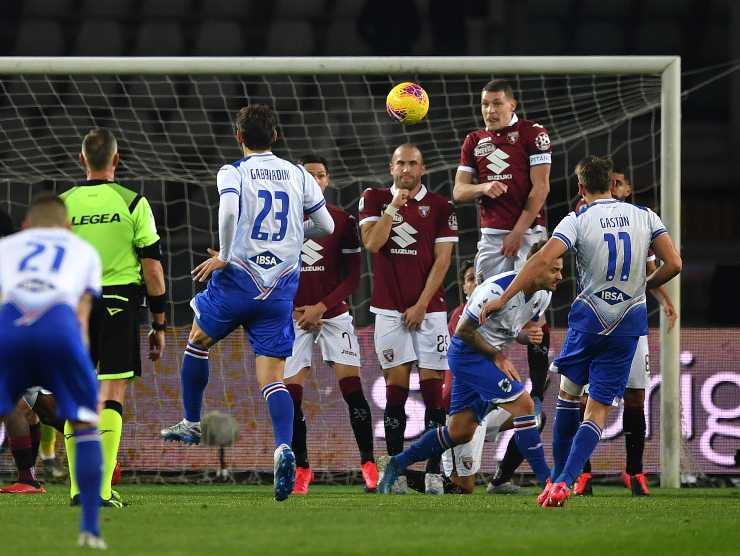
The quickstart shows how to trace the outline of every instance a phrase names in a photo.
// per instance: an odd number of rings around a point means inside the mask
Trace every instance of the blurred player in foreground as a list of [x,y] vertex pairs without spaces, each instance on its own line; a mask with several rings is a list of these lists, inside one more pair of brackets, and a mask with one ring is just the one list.
[[305,238],[321,237],[334,232],[334,223],[326,207],[322,192],[315,180],[304,168],[279,158],[270,151],[277,138],[277,118],[268,105],[251,105],[241,109],[236,116],[236,140],[243,152],[244,158],[221,167],[217,176],[217,186],[220,194],[219,215],[220,251],[208,250],[211,256],[192,271],[194,281],[209,282],[207,289],[195,296],[191,303],[195,316],[183,359],[181,371],[184,420],[161,431],[163,439],[194,443],[200,442],[200,417],[204,391],[208,381],[208,349],[240,326],[244,327],[254,352],[257,381],[268,407],[275,439],[274,466],[274,494],[277,501],[285,500],[293,491],[296,469],[295,456],[291,448],[293,429],[293,403],[283,380],[285,359],[291,355],[295,337],[292,316],[293,302],[299,283],[301,247]]
[[[350,423],[359,449],[361,469],[367,493],[377,489],[378,474],[373,453],[373,434],[370,408],[363,392],[360,376],[361,361],[358,341],[346,300],[358,286],[362,267],[361,251],[355,218],[336,206],[326,204],[334,223],[334,233],[322,238],[305,240],[302,248],[300,281],[294,304],[293,323],[296,336],[292,356],[285,361],[285,382],[294,403],[293,438],[292,447],[296,456],[296,484],[292,494],[305,495],[314,474],[309,465],[306,440],[307,430],[302,408],[303,390],[306,377],[311,370],[313,346],[319,344],[324,362],[333,368],[349,412]],[[330,184],[328,165],[324,158],[314,154],[302,156],[300,163],[315,179],[323,192]]]
[[[646,424],[644,411],[645,391],[650,381],[648,335],[640,337],[631,366],[630,373],[623,398],[624,407],[622,420],[625,443],[626,459],[625,471],[621,474],[624,485],[632,492],[633,496],[642,496],[650,494],[647,479],[643,471],[643,455],[645,443]],[[675,308],[667,291],[662,286],[648,291],[657,299],[668,319],[668,332],[672,329],[678,317]],[[621,201],[629,201],[632,196],[632,187],[624,173],[614,171],[611,189],[612,197]],[[591,465],[588,459],[584,466],[584,470],[578,478],[574,486],[573,493],[577,495],[593,495]],[[645,275],[650,276],[657,268],[654,254],[651,249],[648,253]],[[585,395],[581,403],[581,418],[583,418],[587,398]],[[576,213],[587,204],[582,200],[576,208]]]
[[0,345],[0,416],[9,413],[27,388],[40,385],[55,392],[58,414],[71,422],[78,459],[75,471],[82,509],[79,544],[93,548],[107,548],[100,535],[99,520],[101,469],[102,456],[97,425],[98,421],[97,404],[98,387],[93,367],[87,350],[89,317],[93,298],[101,294],[101,262],[96,250],[67,230],[67,211],[63,202],[53,194],[42,194],[32,201],[22,231],[0,241],[0,290],[3,294],[0,309],[0,331],[4,340]]
[[[577,249],[578,281],[582,290],[573,302],[569,316],[569,329],[560,355],[551,366],[562,375],[553,431],[553,465],[552,478],[538,498],[538,503],[544,507],[561,507],[570,495],[569,487],[576,479],[599,442],[611,405],[623,395],[639,338],[647,333],[647,315],[644,290],[661,286],[681,271],[681,260],[660,218],[649,209],[617,201],[611,196],[612,164],[609,158],[589,156],[578,163],[576,170],[580,194],[589,204],[577,214],[573,211],[559,223],[550,239],[540,252],[531,258],[500,297],[487,303],[482,310],[482,318],[499,313],[507,301],[532,284],[540,273],[571,248]],[[650,245],[664,264],[646,280],[645,263]],[[583,422],[579,424],[579,400],[585,384],[589,384],[589,397]]]
[[[447,352],[449,339],[446,315],[447,308],[442,284],[450,264],[454,246],[457,241],[457,221],[452,204],[442,196],[427,190],[421,181],[425,168],[422,153],[414,144],[403,144],[394,150],[390,163],[393,185],[389,188],[368,188],[362,194],[359,211],[362,239],[366,249],[372,253],[373,289],[370,309],[375,315],[374,345],[386,379],[386,404],[384,419],[387,450],[391,455],[400,453],[403,449],[406,426],[405,406],[408,396],[412,364],[416,363],[419,374],[419,384],[425,407],[425,428],[432,428],[444,425],[445,413],[442,400],[443,372],[448,369]],[[428,461],[425,479],[425,492],[429,494],[444,494],[439,457]],[[407,476],[401,476],[396,487],[398,493],[407,491]]]
[[452,340],[448,356],[453,381],[448,425],[428,432],[402,453],[390,457],[379,485],[379,493],[388,494],[396,477],[408,466],[473,440],[476,432],[493,404],[513,417],[514,438],[542,485],[549,478],[550,470],[546,462],[534,412],[534,402],[524,388],[519,375],[512,363],[503,353],[503,349],[514,341],[533,318],[538,318],[550,303],[552,293],[562,279],[562,259],[558,258],[539,270],[527,287],[508,299],[500,312],[482,324],[479,318],[480,310],[488,300],[499,298],[517,274],[513,271],[494,276],[479,284],[470,297]]

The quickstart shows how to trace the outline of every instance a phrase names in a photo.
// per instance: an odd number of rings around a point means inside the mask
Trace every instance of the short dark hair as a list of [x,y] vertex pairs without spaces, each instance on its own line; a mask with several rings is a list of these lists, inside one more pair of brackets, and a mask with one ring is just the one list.
[[513,89],[509,81],[502,79],[493,79],[484,85],[483,90],[485,92],[504,92],[507,98],[514,99],[514,94]]
[[272,145],[274,141],[274,135],[277,125],[277,119],[275,114],[270,106],[263,104],[254,104],[241,108],[237,114],[235,124],[236,130],[240,132],[243,143],[248,149],[257,150],[269,149]]
[[532,246],[529,251],[527,255],[527,259],[531,258],[532,256],[542,249],[542,248],[547,242],[547,240],[540,240],[535,243]]
[[582,159],[576,166],[575,172],[579,180],[584,186],[587,192],[596,194],[609,192],[611,188],[613,165],[613,161],[608,157],[602,157],[593,155],[589,155]]
[[44,192],[35,196],[30,203],[26,217],[32,226],[47,227],[64,226],[67,221],[67,209],[63,200],[55,194],[51,192]]
[[329,172],[329,166],[326,159],[318,154],[312,153],[307,153],[299,158],[299,164],[304,166],[311,163],[318,164],[322,164],[327,172]]
[[469,269],[474,267],[474,263],[473,260],[467,259],[462,262],[460,266],[459,274],[458,274],[460,282],[464,282],[466,273]]
[[97,171],[104,170],[109,167],[117,150],[117,141],[114,135],[109,129],[101,127],[96,127],[89,131],[82,141],[82,150],[87,166],[92,170]]

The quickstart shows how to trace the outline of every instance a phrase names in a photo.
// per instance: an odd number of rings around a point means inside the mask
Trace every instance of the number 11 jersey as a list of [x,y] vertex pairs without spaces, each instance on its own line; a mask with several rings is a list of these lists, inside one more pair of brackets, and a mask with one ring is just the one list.
[[566,216],[554,230],[553,237],[564,243],[568,249],[576,249],[578,295],[572,305],[569,315],[569,328],[577,331],[603,335],[628,336],[647,335],[647,313],[645,301],[646,270],[645,263],[650,247],[655,239],[667,231],[660,218],[650,209],[612,199],[600,199]]

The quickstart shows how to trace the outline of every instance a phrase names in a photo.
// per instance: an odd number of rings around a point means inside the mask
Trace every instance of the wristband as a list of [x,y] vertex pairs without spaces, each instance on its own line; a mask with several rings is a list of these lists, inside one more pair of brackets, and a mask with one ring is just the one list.
[[388,215],[392,218],[394,218],[398,212],[399,209],[396,207],[388,204],[383,213]]
[[151,325],[151,329],[158,332],[161,331],[166,331],[167,329],[167,322],[159,323],[152,321],[150,325]]
[[147,296],[149,307],[151,313],[164,313],[166,310],[166,293],[164,294],[154,296],[148,295]]

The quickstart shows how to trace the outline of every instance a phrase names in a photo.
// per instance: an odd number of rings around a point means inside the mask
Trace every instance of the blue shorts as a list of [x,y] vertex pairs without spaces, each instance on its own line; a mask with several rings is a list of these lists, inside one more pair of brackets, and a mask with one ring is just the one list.
[[16,320],[23,315],[13,304],[5,304],[0,309],[0,410],[0,415],[6,415],[12,411],[17,401],[28,387],[40,386],[51,391],[56,399],[57,415],[63,419],[93,423],[97,422],[98,383],[90,356],[83,342],[77,317],[73,309],[66,305],[58,305],[50,309],[36,321],[28,325],[17,325]]
[[553,362],[554,369],[578,385],[589,385],[589,396],[603,404],[610,405],[617,399],[622,397],[628,380],[632,362],[638,343],[639,336],[623,336],[601,335],[569,329],[560,355]]
[[453,378],[449,414],[454,414],[467,409],[472,409],[480,423],[489,411],[491,403],[500,404],[514,401],[522,395],[524,388],[521,383],[510,379],[489,359],[468,346],[457,337],[453,337],[448,352],[448,362]]
[[244,327],[255,354],[273,357],[283,358],[291,356],[295,336],[292,319],[293,299],[275,299],[271,296],[264,300],[253,299],[259,292],[253,285],[244,283],[250,279],[240,271],[227,267],[212,275],[206,290],[197,294],[190,303],[194,310],[196,323],[210,338],[217,341],[222,339],[240,326]]

